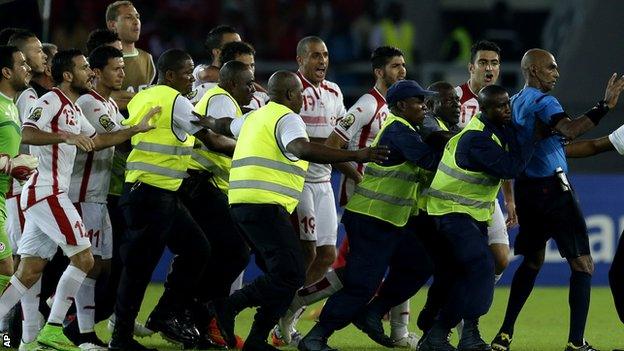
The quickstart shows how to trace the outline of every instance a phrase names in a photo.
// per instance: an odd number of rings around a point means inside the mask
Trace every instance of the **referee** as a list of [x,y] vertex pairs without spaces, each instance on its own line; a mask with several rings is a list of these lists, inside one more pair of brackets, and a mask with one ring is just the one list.
[[233,218],[250,244],[265,274],[224,300],[216,301],[215,306],[218,323],[229,346],[234,347],[236,342],[234,335],[234,318],[244,308],[258,306],[252,327],[243,350],[278,350],[266,343],[267,336],[280,317],[287,309],[297,289],[304,283],[305,273],[302,251],[296,234],[290,222],[289,215],[295,208],[303,187],[308,162],[329,163],[352,161],[364,162],[385,160],[388,152],[385,148],[367,148],[355,151],[340,150],[309,142],[303,121],[297,113],[303,105],[302,83],[293,72],[279,71],[270,76],[268,86],[271,103],[239,119],[222,118],[217,120],[210,117],[202,118],[201,123],[221,134],[238,137],[230,174],[229,200]]
[[570,119],[556,98],[548,94],[554,87],[559,75],[558,66],[552,54],[542,49],[531,49],[522,57],[521,66],[525,81],[525,88],[511,98],[514,123],[519,130],[518,140],[526,140],[533,137],[534,132],[547,126],[556,132],[536,144],[533,155],[524,171],[515,181],[516,201],[520,230],[515,243],[515,253],[524,257],[514,275],[504,321],[491,345],[494,350],[505,351],[509,350],[515,322],[534,285],[535,280],[544,260],[546,241],[552,237],[557,245],[561,256],[565,257],[571,269],[569,296],[570,314],[570,328],[566,350],[596,350],[584,340],[584,332],[590,301],[591,279],[594,267],[591,256],[586,224],[575,194],[566,176],[568,168],[564,143],[566,139],[573,139],[591,129],[614,107],[624,86],[624,77],[619,78],[614,74],[608,82],[603,100],[579,118]]

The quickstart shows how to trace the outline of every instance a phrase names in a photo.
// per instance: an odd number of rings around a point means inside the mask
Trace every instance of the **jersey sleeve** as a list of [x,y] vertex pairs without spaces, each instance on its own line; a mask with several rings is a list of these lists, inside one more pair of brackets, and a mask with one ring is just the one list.
[[118,116],[111,116],[110,112],[102,102],[94,98],[90,94],[85,94],[78,99],[76,103],[81,109],[83,114],[86,119],[95,129],[98,134],[113,132],[121,129],[121,127],[118,123]]
[[296,139],[302,138],[309,139],[306,130],[306,126],[302,118],[297,114],[291,113],[281,118],[276,127],[276,136],[280,145],[281,150],[287,153],[286,147],[289,143]]
[[374,117],[376,102],[374,98],[368,94],[367,94],[359,98],[354,105],[348,110],[338,122],[338,123],[334,130],[343,140],[347,142],[351,140],[355,134],[371,121]]
[[16,105],[18,110],[20,120],[22,123],[26,120],[29,115],[30,111],[36,103],[38,98],[37,95],[32,88],[30,88],[23,91],[19,96],[16,101]]
[[39,99],[35,102],[22,125],[22,127],[33,127],[42,130],[49,126],[51,121],[61,107],[61,101],[55,96],[51,94]]
[[80,134],[93,138],[97,135],[96,130],[94,127],[85,116],[81,111],[78,111],[78,121],[80,124]]
[[564,112],[564,111],[558,100],[554,97],[550,95],[545,95],[537,99],[538,106],[536,112],[536,116],[543,122],[547,125],[552,127],[554,122],[555,123],[557,122],[553,120],[554,115],[559,115]]
[[208,103],[207,108],[206,114],[213,117],[217,119],[225,117],[233,118],[237,117],[236,111],[237,111],[236,107],[233,102],[228,96],[224,95],[216,95],[211,97]]
[[197,119],[192,112],[194,107],[188,99],[182,96],[178,96],[175,101],[173,111],[173,123],[175,127],[185,132],[190,135],[197,133],[202,128],[191,123],[191,121]]
[[238,118],[234,118],[231,123],[230,126],[230,131],[235,138],[239,138],[238,137],[242,128],[243,123],[251,112],[248,113]]

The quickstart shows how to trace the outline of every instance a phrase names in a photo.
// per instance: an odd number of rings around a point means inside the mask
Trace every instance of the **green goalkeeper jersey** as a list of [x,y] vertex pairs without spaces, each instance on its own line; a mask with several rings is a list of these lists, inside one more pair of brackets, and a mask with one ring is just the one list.
[[[18,110],[12,99],[1,93],[0,94],[0,153],[7,154],[11,157],[15,157],[19,152],[19,148],[21,141],[20,119],[19,118]],[[8,190],[11,179],[8,174],[0,174],[0,194],[4,196]]]

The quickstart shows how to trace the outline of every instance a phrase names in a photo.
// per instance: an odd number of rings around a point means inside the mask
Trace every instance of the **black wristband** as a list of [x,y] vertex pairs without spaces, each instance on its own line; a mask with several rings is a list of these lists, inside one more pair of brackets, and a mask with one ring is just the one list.
[[605,100],[601,100],[591,109],[586,112],[585,115],[591,120],[594,125],[598,125],[599,121],[609,112],[609,107],[606,102]]

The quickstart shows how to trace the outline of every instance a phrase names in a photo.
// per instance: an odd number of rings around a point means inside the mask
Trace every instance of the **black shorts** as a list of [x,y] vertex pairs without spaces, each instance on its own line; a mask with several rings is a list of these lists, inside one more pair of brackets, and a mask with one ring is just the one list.
[[529,255],[544,249],[548,239],[554,238],[561,256],[567,258],[573,258],[590,254],[590,250],[586,224],[574,191],[563,191],[560,180],[554,177],[523,179],[516,180],[514,186],[515,200],[520,229],[515,241],[514,252],[518,255]]

